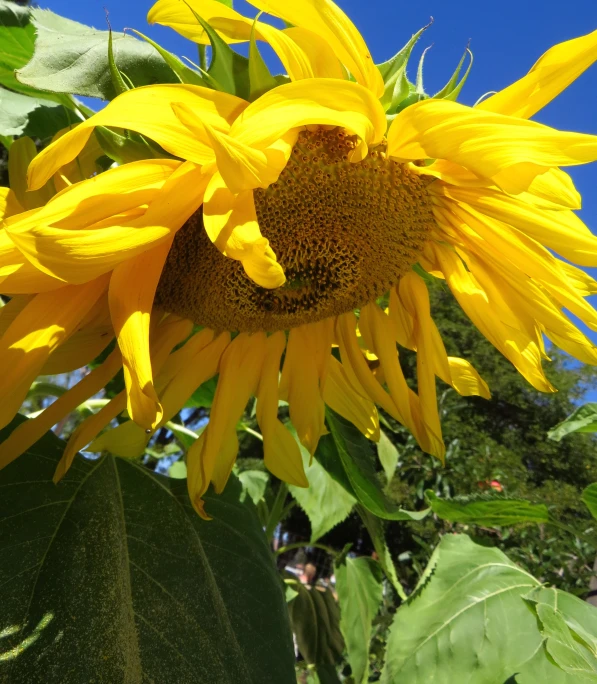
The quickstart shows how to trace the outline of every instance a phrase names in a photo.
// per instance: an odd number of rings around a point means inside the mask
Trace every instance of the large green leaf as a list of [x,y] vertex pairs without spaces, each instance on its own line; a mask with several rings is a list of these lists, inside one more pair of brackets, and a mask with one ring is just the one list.
[[566,673],[577,676],[583,675],[580,680],[597,682],[597,611],[594,606],[570,594],[556,590],[543,587],[532,592],[525,598],[537,616],[541,632],[546,640],[544,646],[553,661]]
[[565,436],[573,432],[590,433],[597,432],[597,403],[588,403],[579,407],[568,417],[548,432],[548,437],[555,441],[559,441]]
[[[590,680],[563,672],[547,654],[539,622],[525,599],[529,595],[534,597],[541,588],[540,582],[512,562],[498,549],[479,546],[464,535],[447,535],[441,540],[418,587],[407,603],[398,609],[388,638],[385,664],[381,680],[383,684],[414,684],[466,682],[470,684],[500,684],[516,674],[517,684],[583,684]],[[558,600],[569,604],[574,597],[557,591]]]
[[426,490],[425,496],[433,512],[441,518],[452,522],[490,526],[506,526],[524,523],[544,523],[550,520],[547,507],[542,504],[534,504],[525,500],[513,500],[498,498],[492,500],[480,499],[464,502],[441,499],[431,490]]
[[[306,475],[309,482],[309,487],[305,488],[289,485],[289,491],[307,515],[311,524],[311,541],[315,541],[347,517],[352,510],[356,502],[355,498],[340,484],[336,481],[316,459],[311,459],[309,452],[299,443]],[[289,426],[291,430],[296,437],[294,430]]]
[[8,90],[0,86],[0,135],[9,136],[26,134],[43,140],[51,138],[58,130],[81,120],[72,110],[48,99],[30,96]]
[[403,510],[385,496],[375,469],[375,456],[371,444],[356,427],[327,408],[326,418],[330,433],[321,439],[315,456],[334,478],[367,509],[381,518],[392,520],[420,520],[426,516],[429,511],[414,512]]
[[[116,95],[109,68],[108,59],[108,31],[100,31],[57,15],[49,10],[32,9],[32,17],[37,33],[33,58],[26,66],[17,72],[18,81],[38,89],[107,99],[111,99]],[[178,78],[164,60],[152,46],[127,35],[113,34],[114,57],[117,67],[137,87],[150,84],[179,82]]]
[[240,503],[241,487],[234,477],[221,496],[206,494],[207,509],[214,520],[202,521],[190,506],[184,481],[161,477],[132,462],[106,456],[93,462],[78,456],[64,480],[55,487],[51,477],[65,444],[49,433],[35,446],[0,473],[0,606],[0,682],[14,684],[78,684],[82,682],[136,683],[147,682],[244,682],[277,684],[294,681],[292,644],[282,586],[253,506]]
[[372,631],[372,623],[379,609],[382,599],[382,575],[380,566],[375,560],[366,557],[354,558],[346,557],[335,569],[337,591],[340,608],[340,626],[345,642],[355,684],[362,684],[368,681],[369,667],[369,648]]
[[7,0],[0,0],[0,83],[9,87],[16,83],[14,76],[14,70],[26,64],[33,52],[34,40],[34,28],[29,22],[29,9]]

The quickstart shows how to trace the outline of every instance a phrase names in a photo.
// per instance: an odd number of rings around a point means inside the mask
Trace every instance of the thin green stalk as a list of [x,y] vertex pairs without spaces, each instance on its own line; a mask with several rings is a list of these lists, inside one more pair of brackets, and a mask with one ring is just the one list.
[[198,47],[199,65],[202,71],[207,71],[206,45],[199,44]]
[[290,550],[307,547],[313,547],[322,549],[326,551],[331,555],[335,557],[337,553],[334,549],[326,545],[319,543],[313,543],[304,541],[292,543],[282,547],[275,551],[275,555],[280,555]]
[[286,482],[280,482],[280,484],[273,504],[270,513],[265,532],[267,539],[271,540],[276,527],[280,521],[285,502],[288,492],[288,488]]

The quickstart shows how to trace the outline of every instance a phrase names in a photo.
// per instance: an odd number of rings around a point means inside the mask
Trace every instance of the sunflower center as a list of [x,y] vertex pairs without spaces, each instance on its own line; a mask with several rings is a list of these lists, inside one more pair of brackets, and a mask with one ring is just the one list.
[[288,279],[282,287],[270,290],[260,287],[248,278],[239,262],[223,256],[209,240],[202,225],[201,210],[192,216],[176,235],[156,293],[156,303],[163,309],[191,319],[198,324],[218,330],[271,332],[314,322],[358,308],[384,294],[417,261],[434,222],[426,187],[432,179],[414,174],[407,167],[386,158],[383,144],[358,163],[349,162],[348,157],[357,141],[338,129],[302,132],[278,181],[267,188],[253,191],[260,230],[269,241]]

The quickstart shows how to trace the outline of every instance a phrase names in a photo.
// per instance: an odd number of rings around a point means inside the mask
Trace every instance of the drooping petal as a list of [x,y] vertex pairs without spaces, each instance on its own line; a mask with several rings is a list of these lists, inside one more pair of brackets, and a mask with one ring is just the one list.
[[[541,353],[540,334],[536,329],[532,335],[524,321],[517,321],[515,316],[496,298],[490,298],[471,273],[465,269],[459,257],[447,247],[436,243],[429,246],[428,257],[444,275],[451,290],[465,312],[479,330],[517,369],[536,389],[546,392],[554,392],[554,388],[547,379],[541,366]],[[509,317],[507,326],[501,319],[502,313]]]
[[52,352],[69,336],[106,289],[107,279],[101,278],[81,286],[66,286],[54,292],[42,293],[29,300],[11,323],[0,339],[0,355],[1,363],[0,384],[0,425],[5,426],[15,415],[24,399],[31,384],[38,375]]
[[290,330],[284,363],[280,383],[280,397],[288,402],[291,421],[302,444],[313,456],[320,438],[325,432],[325,408],[323,395],[330,357],[333,329],[333,319],[299,326]]
[[101,390],[112,378],[121,366],[121,358],[119,350],[115,349],[100,366],[96,367],[80,381],[55,400],[52,404],[35,417],[19,425],[0,446],[0,468],[3,468],[28,449],[56,424],[89,398]]
[[294,26],[308,29],[316,33],[330,45],[338,57],[349,70],[357,82],[367,88],[378,98],[382,95],[384,87],[381,75],[374,63],[366,44],[356,27],[341,9],[332,0],[303,0],[299,3],[295,0],[250,0],[251,4],[263,11],[283,19]]
[[479,103],[476,107],[483,110],[525,118],[531,117],[559,94],[597,60],[597,30],[592,33],[555,45],[539,58],[528,74],[511,85]]
[[278,418],[279,373],[281,356],[286,346],[286,340],[283,332],[279,331],[267,338],[265,356],[257,393],[256,417],[263,436],[264,464],[278,478],[288,483],[307,488],[308,484],[304,471],[302,457],[297,442]]
[[217,168],[225,183],[232,193],[237,194],[242,191],[259,187],[264,188],[275,182],[282,169],[275,169],[270,166],[268,158],[264,152],[248,146],[225,133],[220,133],[207,123],[203,121],[186,105],[182,103],[173,103],[172,107],[176,115],[196,138],[214,150]]
[[388,154],[397,160],[406,161],[421,159],[445,159],[460,165],[482,178],[490,179],[506,192],[515,194],[528,190],[534,179],[552,167],[582,164],[597,159],[597,136],[559,131],[528,120],[492,113],[445,100],[428,99],[406,108],[396,116],[388,133]]
[[266,93],[248,106],[231,127],[230,134],[247,145],[261,149],[267,147],[291,129],[312,124],[339,126],[358,136],[362,142],[362,153],[366,155],[367,147],[380,143],[386,131],[386,121],[384,112],[379,102],[369,90],[355,83],[333,79],[304,80],[282,85]]
[[171,243],[168,241],[120,264],[114,271],[110,280],[109,296],[111,317],[123,359],[124,378],[127,390],[127,407],[131,419],[146,429],[154,428],[162,417],[162,408],[154,388],[150,354],[149,339],[150,316],[157,287]]
[[216,172],[207,186],[203,208],[203,220],[205,229],[209,237],[223,254],[231,258],[241,261],[247,275],[263,288],[274,288],[282,286],[286,280],[282,267],[278,264],[276,256],[259,229],[252,190],[246,191],[235,196],[227,187],[221,175]]
[[189,495],[196,509],[202,508],[201,500],[211,480],[217,492],[222,491],[230,474],[238,448],[238,441],[236,435],[236,424],[240,418],[250,397],[257,390],[266,348],[266,337],[264,333],[249,334],[241,333],[230,344],[223,353],[220,363],[219,378],[210,414],[210,421],[202,436],[188,452],[187,463],[191,475],[188,479]]
[[[37,223],[33,216],[19,222],[17,217],[6,222],[6,228],[15,244],[35,266],[48,274],[72,283],[83,282],[113,269],[123,262],[162,242],[167,241],[201,205],[204,190],[208,179],[203,176],[200,168],[191,163],[182,163],[163,184],[159,192],[153,193],[153,199],[142,216],[124,217],[114,216],[100,226],[76,227],[78,212],[70,203],[64,207],[64,213],[71,211],[65,227],[55,227]],[[104,195],[92,195],[92,202],[98,204],[102,201],[108,204]],[[128,164],[118,169],[125,169],[134,164]],[[110,173],[99,174],[98,179]],[[66,196],[61,194],[55,201]]]
[[494,218],[516,228],[543,245],[552,249],[563,257],[583,266],[597,266],[597,239],[576,214],[568,210],[557,211],[539,208],[517,198],[489,189],[473,189],[439,186],[431,189],[434,194],[441,194],[451,198],[459,203],[467,203],[480,213]]
[[290,38],[301,48],[308,57],[314,77],[319,78],[330,78],[347,79],[347,73],[328,42],[318,34],[307,28],[294,26],[284,30],[284,34]]
[[[57,483],[66,473],[70,467],[77,453],[87,445],[114,419],[126,409],[127,403],[127,395],[126,390],[122,390],[95,414],[90,416],[80,423],[70,437],[68,441],[61,459],[58,464],[53,479]],[[171,315],[166,317],[156,327],[151,349],[152,353],[152,366],[155,373],[159,374],[172,348],[188,336],[191,326],[189,321]]]
[[350,383],[343,365],[335,358],[331,356],[328,376],[324,388],[323,397],[325,402],[330,408],[353,424],[369,439],[375,442],[379,441],[380,435],[379,419],[377,409],[373,402],[357,393]]
[[15,214],[23,212],[24,209],[18,200],[13,190],[7,187],[0,187],[0,220],[6,219]]
[[247,105],[245,101],[232,95],[203,87],[183,84],[165,84],[134,88],[118,96],[103,109],[51,144],[38,155],[29,167],[29,187],[34,190],[42,186],[56,171],[76,157],[84,147],[95,126],[111,126],[132,130],[147,136],[175,156],[201,164],[208,162],[214,157],[211,149],[193,137],[172,111],[172,102],[180,102],[186,104],[218,131],[226,131]]

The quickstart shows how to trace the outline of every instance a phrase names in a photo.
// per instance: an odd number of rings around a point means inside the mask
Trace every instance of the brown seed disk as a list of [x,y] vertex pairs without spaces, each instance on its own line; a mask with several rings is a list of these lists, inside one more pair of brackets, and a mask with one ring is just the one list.
[[372,151],[361,163],[351,163],[347,158],[357,142],[339,129],[301,132],[287,165],[277,181],[266,189],[254,190],[256,212],[261,232],[269,240],[288,281],[280,288],[268,290],[257,285],[247,277],[240,262],[223,256],[210,241],[203,227],[201,210],[192,216],[177,234],[167,260],[156,294],[156,305],[215,330],[272,332],[314,322],[358,308],[384,294],[417,261],[434,223],[431,202],[425,189],[432,179],[413,174],[406,166],[387,159],[383,145]]

